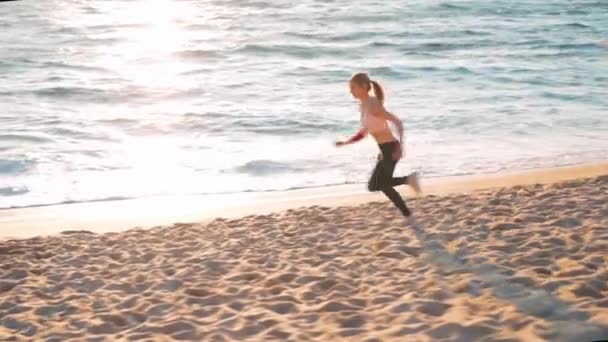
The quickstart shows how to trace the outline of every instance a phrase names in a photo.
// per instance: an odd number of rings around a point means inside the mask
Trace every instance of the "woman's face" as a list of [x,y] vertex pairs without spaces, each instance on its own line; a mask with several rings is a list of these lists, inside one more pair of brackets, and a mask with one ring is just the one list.
[[360,84],[354,81],[350,81],[350,91],[353,97],[360,99],[364,96],[364,94],[368,93],[368,89],[366,89]]

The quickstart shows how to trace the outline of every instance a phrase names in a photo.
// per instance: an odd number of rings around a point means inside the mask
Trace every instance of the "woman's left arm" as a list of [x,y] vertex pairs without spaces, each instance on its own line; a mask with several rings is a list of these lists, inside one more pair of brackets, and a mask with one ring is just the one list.
[[381,103],[378,103],[374,111],[374,115],[377,115],[395,124],[399,132],[399,140],[402,144],[403,142],[404,129],[402,121],[398,118],[398,117],[391,113],[387,111]]
[[387,116],[389,121],[393,122],[397,127],[399,132],[399,140],[403,145],[403,141],[404,129],[402,121],[396,116],[394,114],[387,112]]

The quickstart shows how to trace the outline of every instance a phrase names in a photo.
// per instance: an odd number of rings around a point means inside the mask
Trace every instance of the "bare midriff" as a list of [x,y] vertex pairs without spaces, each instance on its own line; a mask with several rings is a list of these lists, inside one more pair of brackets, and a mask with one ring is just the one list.
[[392,133],[390,129],[386,128],[388,129],[381,130],[377,132],[370,133],[374,138],[378,144],[381,144],[396,141],[396,140]]

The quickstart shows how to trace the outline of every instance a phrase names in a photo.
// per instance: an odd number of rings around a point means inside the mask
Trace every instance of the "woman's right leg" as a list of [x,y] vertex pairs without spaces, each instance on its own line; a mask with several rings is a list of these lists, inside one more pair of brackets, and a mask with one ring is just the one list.
[[[372,173],[368,182],[368,190],[373,192],[374,191],[380,191],[379,182],[378,178],[380,175],[379,173],[382,166],[382,159],[379,159]],[[397,186],[408,184],[409,179],[407,178],[410,176],[398,177],[392,177],[392,173],[394,172],[394,166],[392,166],[393,172],[391,172],[391,178],[390,176],[391,181],[390,183],[392,187]]]
[[384,157],[378,161],[373,171],[368,184],[368,189],[371,191],[382,191],[393,203],[401,212],[405,217],[409,217],[411,213],[400,194],[392,187],[395,185],[399,185],[407,183],[407,177],[393,178],[392,177],[396,163],[397,162],[392,160],[390,154],[388,158]]
[[380,189],[393,203],[401,212],[405,217],[409,217],[411,213],[405,202],[399,193],[395,190],[393,186],[395,180],[392,176],[396,165],[396,161],[391,160],[387,161],[385,160],[381,166],[381,171],[379,174],[379,182],[378,182]]

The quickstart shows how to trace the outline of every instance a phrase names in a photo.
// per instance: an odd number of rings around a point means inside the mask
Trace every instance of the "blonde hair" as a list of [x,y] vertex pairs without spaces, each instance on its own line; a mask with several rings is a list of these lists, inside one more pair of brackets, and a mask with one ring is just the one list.
[[366,73],[357,73],[351,78],[351,82],[357,83],[359,85],[363,87],[369,91],[369,90],[373,89],[374,94],[379,101],[383,103],[385,98],[383,89],[378,82],[372,81]]

